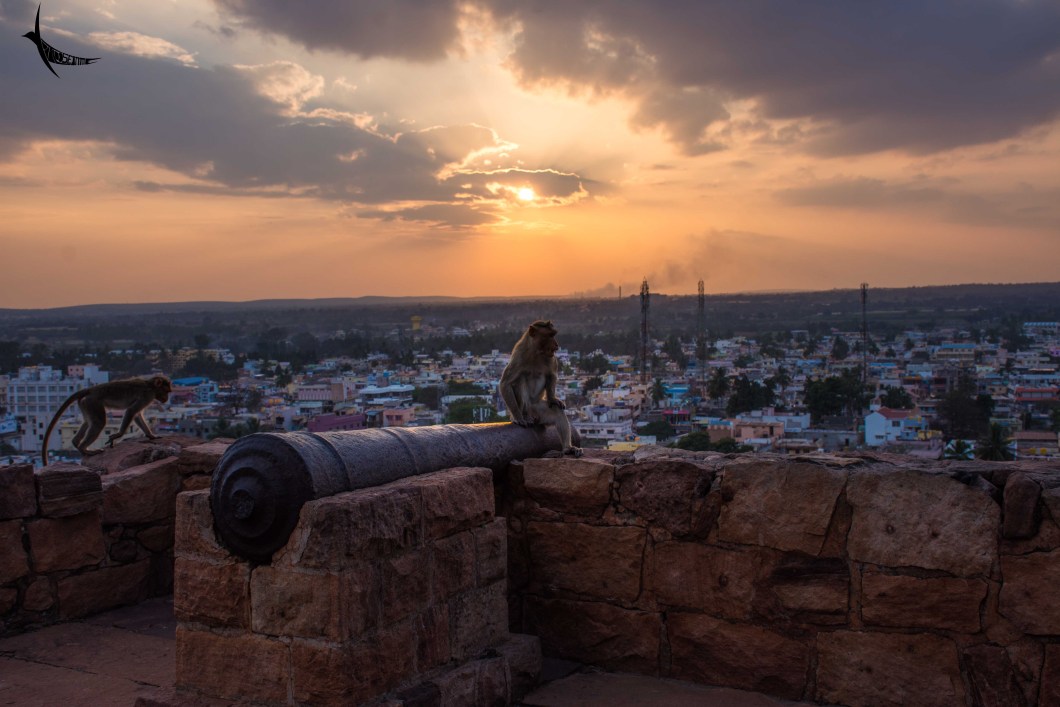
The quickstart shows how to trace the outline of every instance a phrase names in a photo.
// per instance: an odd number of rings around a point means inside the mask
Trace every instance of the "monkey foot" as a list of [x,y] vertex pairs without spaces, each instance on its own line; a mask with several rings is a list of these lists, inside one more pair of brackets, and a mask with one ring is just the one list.
[[570,455],[576,458],[580,458],[583,454],[583,450],[581,448],[572,446],[568,449],[564,450],[563,455]]

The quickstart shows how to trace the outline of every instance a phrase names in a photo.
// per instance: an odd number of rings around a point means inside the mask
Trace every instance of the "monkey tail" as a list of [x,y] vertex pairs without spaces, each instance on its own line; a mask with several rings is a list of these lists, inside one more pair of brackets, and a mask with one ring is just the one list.
[[42,447],[42,466],[48,466],[48,443],[50,435],[54,427],[61,416],[69,406],[87,395],[88,388],[84,388],[73,393],[63,402],[50,421],[43,438]]

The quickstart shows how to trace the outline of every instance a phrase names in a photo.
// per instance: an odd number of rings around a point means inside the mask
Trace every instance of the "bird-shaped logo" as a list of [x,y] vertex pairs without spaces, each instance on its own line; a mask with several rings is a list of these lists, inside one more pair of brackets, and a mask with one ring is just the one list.
[[46,66],[55,76],[60,77],[52,68],[52,64],[76,66],[85,65],[98,61],[98,58],[84,58],[70,55],[56,49],[42,39],[40,35],[39,17],[40,13],[40,4],[37,11],[34,30],[22,35],[32,41],[36,46],[42,60]]

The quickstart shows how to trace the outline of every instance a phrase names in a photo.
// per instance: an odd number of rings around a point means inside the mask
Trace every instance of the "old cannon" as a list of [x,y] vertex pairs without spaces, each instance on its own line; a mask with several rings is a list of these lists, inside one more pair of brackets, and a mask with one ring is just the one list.
[[459,424],[408,428],[385,428],[317,433],[259,433],[240,438],[230,446],[220,460],[212,478],[210,499],[219,541],[233,553],[256,562],[268,562],[274,552],[286,544],[298,520],[301,507],[311,500],[457,466],[478,466],[501,470],[514,460],[537,456],[562,447],[554,428],[526,428],[507,423],[467,425]]

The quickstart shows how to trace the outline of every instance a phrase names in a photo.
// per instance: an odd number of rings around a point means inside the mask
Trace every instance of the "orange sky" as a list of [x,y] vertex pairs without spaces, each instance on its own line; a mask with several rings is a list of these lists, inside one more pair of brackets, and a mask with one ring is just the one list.
[[379,295],[522,295],[633,290],[646,275],[654,291],[694,293],[701,278],[708,292],[990,282],[1055,281],[1060,250],[1060,61],[1059,8],[1051,2],[931,2],[873,12],[827,2],[785,18],[790,3],[629,2],[620,4],[550,2],[388,3],[381,13],[344,0],[312,4],[238,0],[150,3],[121,0],[50,2],[41,16],[41,36],[62,51],[101,59],[89,67],[57,67],[53,78],[22,33],[32,28],[35,6],[13,0],[0,5],[0,74],[8,100],[0,109],[0,307],[46,307],[86,303]]

